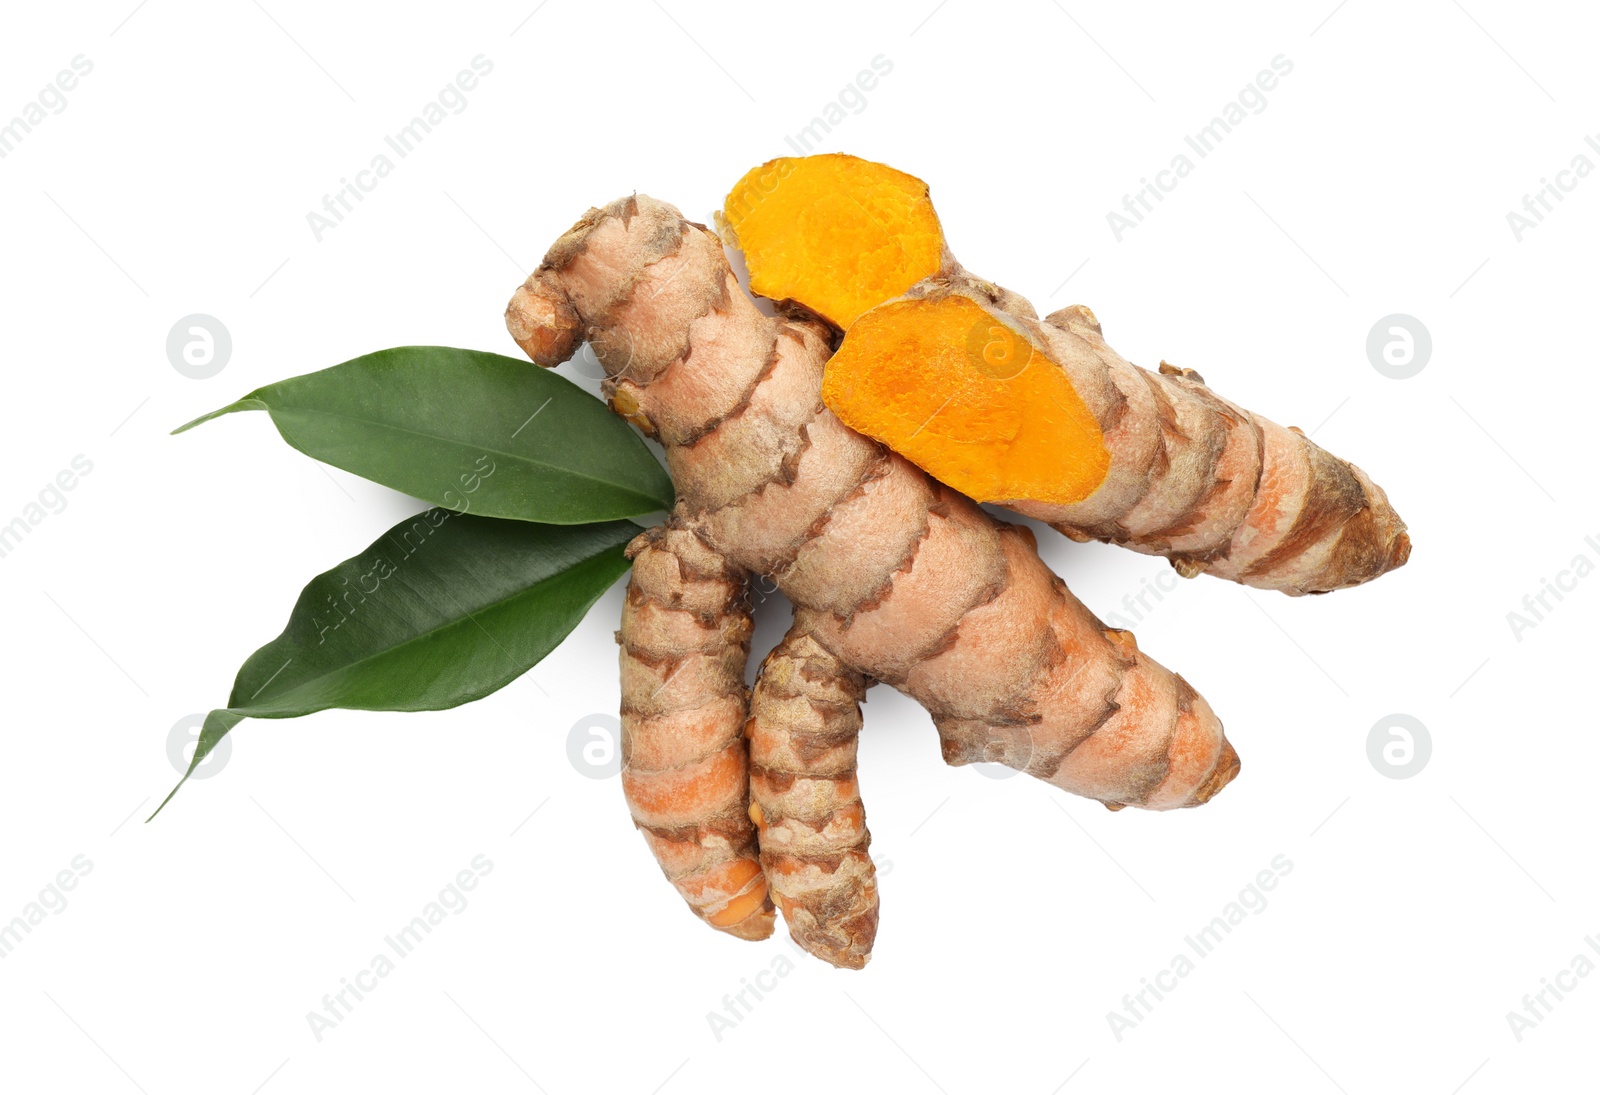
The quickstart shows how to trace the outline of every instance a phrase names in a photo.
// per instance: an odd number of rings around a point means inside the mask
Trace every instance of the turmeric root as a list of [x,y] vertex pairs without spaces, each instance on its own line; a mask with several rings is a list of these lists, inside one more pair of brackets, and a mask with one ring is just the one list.
[[[1411,541],[1385,495],[1360,469],[1331,455],[1294,429],[1285,429],[1211,393],[1197,372],[1163,364],[1158,374],[1134,367],[1106,345],[1096,316],[1083,305],[1062,309],[1040,321],[1026,299],[967,274],[950,254],[921,182],[893,169],[839,154],[773,161],[749,173],[730,193],[725,222],[749,263],[753,288],[807,306],[847,331],[827,370],[823,399],[847,425],[884,443],[953,488],[1048,523],[1076,541],[1099,539],[1168,558],[1186,578],[1205,573],[1298,596],[1357,585],[1406,563]],[[916,217],[866,218],[825,234],[806,210],[848,203],[866,211],[906,201],[920,193]],[[907,258],[887,277],[864,277],[852,288],[836,283],[851,272],[847,255],[894,250]],[[927,269],[930,254],[941,255],[937,270]]]
[[857,737],[863,723],[859,706],[869,682],[825,650],[811,634],[792,632],[767,656],[753,694],[748,729],[751,769],[751,817],[760,832],[761,863],[792,934],[809,951],[840,967],[860,968],[867,960],[878,923],[878,895],[856,773]]
[[[623,791],[662,867],[697,914],[725,932],[760,938],[770,893],[801,947],[839,966],[864,965],[876,935],[878,895],[854,768],[860,696],[873,680],[888,683],[931,711],[947,762],[997,761],[1109,805],[1164,809],[1202,804],[1234,777],[1240,765],[1218,719],[1188,684],[1140,653],[1129,634],[1104,627],[1040,560],[1030,532],[1002,522],[839,420],[820,398],[830,341],[821,324],[764,316],[737,286],[716,235],[665,204],[639,194],[590,211],[562,237],[509,303],[507,328],[532,359],[547,367],[567,358],[586,338],[609,375],[604,387],[614,409],[662,442],[679,501],[668,521],[636,543],[636,569],[620,634],[627,743]],[[794,627],[766,663],[748,705],[741,684],[748,632],[739,598],[740,578],[768,574],[795,605]],[[752,867],[747,832],[736,813],[753,820],[760,863]],[[748,717],[747,738],[731,731]]]
[[685,531],[660,528],[636,538],[628,548],[633,564],[619,635],[621,651],[623,788],[634,819],[666,873],[694,912],[716,928],[745,939],[765,939],[773,932],[774,912],[757,856],[755,834],[747,810],[747,754],[743,739],[746,706],[744,672],[752,626],[744,575]]

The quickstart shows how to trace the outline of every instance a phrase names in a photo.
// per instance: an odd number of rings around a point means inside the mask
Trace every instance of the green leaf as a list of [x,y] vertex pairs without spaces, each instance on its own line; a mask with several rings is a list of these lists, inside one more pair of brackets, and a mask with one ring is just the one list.
[[523,674],[557,646],[629,565],[623,548],[641,529],[626,520],[581,526],[554,526],[477,517],[434,508],[397,524],[363,552],[313,579],[302,591],[283,634],[251,655],[239,671],[228,706],[207,715],[188,771],[155,812],[159,812],[221,739],[243,718],[289,718],[331,708],[406,711],[446,709],[481,698]]
[[526,362],[491,353],[444,347],[412,346],[379,351],[329,368],[269,385],[173,431],[178,434],[213,418],[243,410],[266,410],[288,444],[317,459],[449,510],[552,524],[578,524],[636,516],[673,507],[671,480],[634,430],[587,392],[563,377]]

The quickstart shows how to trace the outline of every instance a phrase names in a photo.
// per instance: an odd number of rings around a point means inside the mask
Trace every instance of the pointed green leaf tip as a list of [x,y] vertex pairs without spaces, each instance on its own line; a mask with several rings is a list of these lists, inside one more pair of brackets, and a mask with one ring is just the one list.
[[267,410],[267,404],[252,395],[242,398],[234,403],[199,417],[171,431],[171,437],[181,434],[203,423],[230,413],[247,410]]
[[316,459],[445,508],[486,516],[564,525],[628,518],[673,507],[672,481],[637,433],[599,400],[560,375],[502,355],[447,347],[411,346],[379,351],[323,370],[268,385],[227,406],[182,425],[174,434],[235,411],[265,409],[288,444]]
[[150,818],[154,818],[223,737],[244,718],[291,718],[331,708],[397,711],[443,710],[481,698],[514,680],[555,649],[629,565],[623,549],[641,528],[628,520],[565,527],[478,517],[435,508],[400,522],[358,555],[311,580],[300,595],[283,634],[254,653],[238,672],[228,706],[208,714],[187,772]]

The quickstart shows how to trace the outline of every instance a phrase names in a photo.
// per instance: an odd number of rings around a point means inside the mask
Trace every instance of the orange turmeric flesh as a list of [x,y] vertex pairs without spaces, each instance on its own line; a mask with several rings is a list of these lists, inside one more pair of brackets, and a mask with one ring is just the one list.
[[924,182],[893,168],[841,154],[775,159],[745,174],[725,199],[724,218],[745,255],[753,292],[770,299],[796,301],[845,330],[867,309],[904,293],[914,284],[940,271],[944,239]]
[[1111,461],[1099,425],[1063,370],[1010,321],[964,294],[954,293],[943,297],[898,300],[866,312],[849,328],[842,345],[826,367],[822,392],[826,404],[850,427],[883,443],[941,481],[982,503],[1024,499],[1061,505],[1083,500],[1104,482]]

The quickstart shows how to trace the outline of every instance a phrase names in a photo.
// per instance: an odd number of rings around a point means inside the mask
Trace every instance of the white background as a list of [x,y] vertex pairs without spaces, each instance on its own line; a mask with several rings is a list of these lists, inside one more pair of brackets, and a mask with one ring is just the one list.
[[[1519,636],[1506,617],[1581,554],[1600,563],[1592,461],[1598,177],[1586,177],[1520,242],[1505,217],[1600,135],[1592,12],[1493,0],[1202,5],[1053,2],[774,5],[545,2],[440,5],[128,1],[11,7],[0,47],[0,121],[83,53],[94,71],[0,163],[5,380],[0,524],[18,516],[79,453],[94,469],[1,565],[6,746],[0,774],[0,921],[19,914],[79,854],[93,868],[0,965],[0,1086],[19,1091],[173,1092],[834,1090],[1103,1092],[1181,1088],[1314,1092],[1591,1090],[1600,976],[1586,978],[1518,1041],[1507,1018],[1600,934],[1594,863],[1594,640],[1600,577],[1586,577]],[[1205,578],[1183,583],[1136,622],[1140,645],[1206,694],[1244,758],[1241,777],[1203,810],[1115,814],[1034,781],[944,767],[926,714],[886,688],[871,693],[860,765],[884,899],[874,962],[859,974],[709,932],[687,914],[631,826],[615,779],[592,780],[567,760],[573,724],[616,707],[614,589],[558,652],[502,693],[452,713],[342,714],[240,726],[226,764],[140,824],[177,777],[165,751],[174,722],[224,702],[237,665],[280,630],[300,586],[421,505],[298,455],[256,414],[173,438],[166,431],[261,384],[395,344],[442,343],[517,353],[501,326],[504,302],[554,238],[590,206],[639,189],[705,220],[743,170],[777,154],[880,53],[893,69],[818,147],[881,159],[926,178],[959,258],[1049,309],[1088,302],[1125,357],[1195,367],[1224,395],[1309,433],[1384,484],[1417,544],[1409,566],[1362,589],[1298,601]],[[455,915],[319,1043],[305,1019],[480,852],[494,868]],[[467,101],[320,243],[305,218],[480,53],[495,66]],[[1142,223],[1116,240],[1106,218],[1280,53],[1294,70]],[[1279,854],[1294,864],[1269,899],[1119,1042],[1107,1018]],[[1041,550],[1092,610],[1111,615],[1166,563],[1044,532]],[[166,360],[167,330],[189,313],[213,314],[232,331],[233,357],[215,379],[186,380]],[[1414,379],[1388,380],[1368,362],[1368,330],[1398,312],[1431,330],[1433,357]],[[1394,712],[1422,721],[1433,750],[1420,775],[1394,780],[1368,759],[1369,731]],[[773,963],[789,971],[735,1026],[715,1034],[707,1015]],[[766,605],[756,657],[783,632],[785,608]]]

